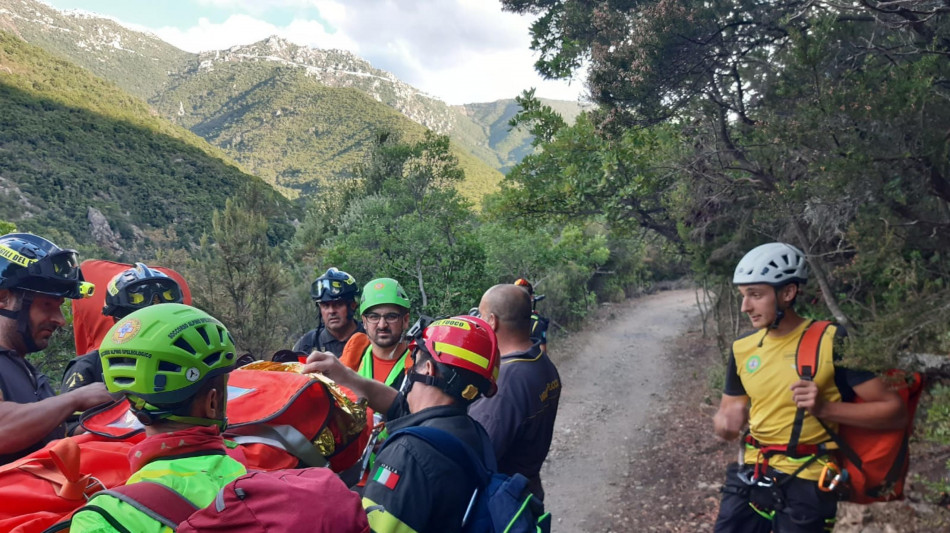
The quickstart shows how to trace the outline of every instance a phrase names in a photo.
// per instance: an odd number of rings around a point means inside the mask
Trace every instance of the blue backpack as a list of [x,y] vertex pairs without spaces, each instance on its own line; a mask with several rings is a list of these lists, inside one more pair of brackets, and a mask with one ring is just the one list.
[[486,456],[484,460],[467,444],[448,432],[429,426],[415,426],[401,429],[392,433],[384,444],[389,444],[402,435],[412,435],[425,441],[442,452],[465,470],[470,476],[478,481],[478,485],[472,496],[462,523],[462,531],[468,533],[550,533],[551,514],[544,512],[543,502],[535,497],[528,489],[527,477],[517,473],[511,476],[497,472],[497,465],[493,450],[486,436],[485,441]]

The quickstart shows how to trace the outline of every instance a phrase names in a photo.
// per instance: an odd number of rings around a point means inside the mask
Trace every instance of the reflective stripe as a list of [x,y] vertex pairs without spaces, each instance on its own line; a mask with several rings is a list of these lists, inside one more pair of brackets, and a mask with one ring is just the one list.
[[362,500],[362,504],[367,513],[367,517],[371,528],[374,533],[418,533],[394,515],[390,513],[381,505],[377,504],[365,496]]
[[489,360],[481,355],[460,347],[445,343],[435,342],[434,344],[434,348],[436,352],[446,353],[474,364],[481,368],[487,369],[489,365]]
[[[360,376],[370,380],[374,380],[372,345],[369,345],[364,352],[359,370]],[[395,382],[404,372],[406,359],[409,352],[408,348],[393,367],[390,372],[384,383],[389,386],[393,386]]]

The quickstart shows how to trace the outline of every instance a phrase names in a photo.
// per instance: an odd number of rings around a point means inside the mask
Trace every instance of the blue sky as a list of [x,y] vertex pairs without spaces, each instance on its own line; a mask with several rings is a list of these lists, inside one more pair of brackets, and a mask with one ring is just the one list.
[[583,82],[554,82],[541,80],[531,67],[536,55],[530,51],[529,18],[502,12],[500,3],[493,0],[42,0],[60,10],[79,9],[113,18],[130,27],[147,30],[178,47],[193,52],[216,49],[255,42],[275,34],[301,45],[348,50],[368,60],[375,66],[394,73],[402,80],[451,104],[489,101],[517,96],[524,89],[536,86],[538,96],[576,101],[583,93]]

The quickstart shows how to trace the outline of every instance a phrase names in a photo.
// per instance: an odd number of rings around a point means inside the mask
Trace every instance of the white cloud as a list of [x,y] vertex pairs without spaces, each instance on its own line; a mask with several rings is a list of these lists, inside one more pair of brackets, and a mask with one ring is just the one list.
[[[534,86],[541,97],[576,100],[583,87],[579,80],[568,86],[566,82],[544,82],[534,71],[529,32],[530,18],[502,12],[497,2],[481,0],[418,0],[411,2],[368,0],[280,0],[267,6],[260,2],[247,0],[198,0],[205,3],[240,10],[245,14],[233,14],[221,24],[200,18],[197,25],[184,30],[168,27],[152,30],[160,37],[185,50],[193,52],[227,48],[239,44],[248,44],[276,34],[298,44],[320,48],[335,48],[348,50],[370,61],[374,66],[392,72],[402,80],[452,104],[488,101],[516,96],[524,89]],[[308,9],[313,16],[317,10],[321,20],[296,19],[284,27],[265,22],[262,10],[275,6]]]
[[356,44],[345,35],[340,33],[332,34],[327,33],[319,21],[295,19],[289,26],[279,27],[265,21],[243,14],[229,16],[223,23],[212,23],[206,18],[199,19],[198,24],[185,30],[172,27],[165,27],[153,30],[156,35],[179,48],[191,52],[225,49],[238,44],[248,44],[262,40],[273,35],[279,35],[294,43],[320,48],[330,48],[351,49],[358,48]]

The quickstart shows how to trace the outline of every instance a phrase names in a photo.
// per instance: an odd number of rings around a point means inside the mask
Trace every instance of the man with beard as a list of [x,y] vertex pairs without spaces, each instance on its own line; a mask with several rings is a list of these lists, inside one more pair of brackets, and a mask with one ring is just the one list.
[[72,414],[112,400],[101,382],[59,396],[55,395],[47,377],[38,371],[25,359],[25,355],[47,349],[51,335],[66,323],[61,307],[65,298],[76,299],[91,295],[93,287],[85,281],[80,270],[77,253],[73,250],[64,250],[47,240],[32,234],[15,233],[0,236],[0,464],[9,462],[33,452],[52,440],[65,436],[64,421]]
[[403,333],[408,329],[410,318],[410,302],[406,293],[399,283],[391,278],[379,278],[369,282],[363,288],[359,309],[370,345],[361,351],[347,349],[340,362],[357,372],[363,377],[384,383],[399,390],[404,380],[406,359],[408,354],[408,342],[403,339]]
[[354,277],[347,273],[331,267],[311,285],[310,293],[320,312],[321,324],[301,337],[293,347],[294,352],[309,353],[314,350],[332,352],[338,359],[342,354],[345,345],[355,333],[364,331],[362,325],[355,321],[353,316],[357,306],[356,299],[361,293]]

